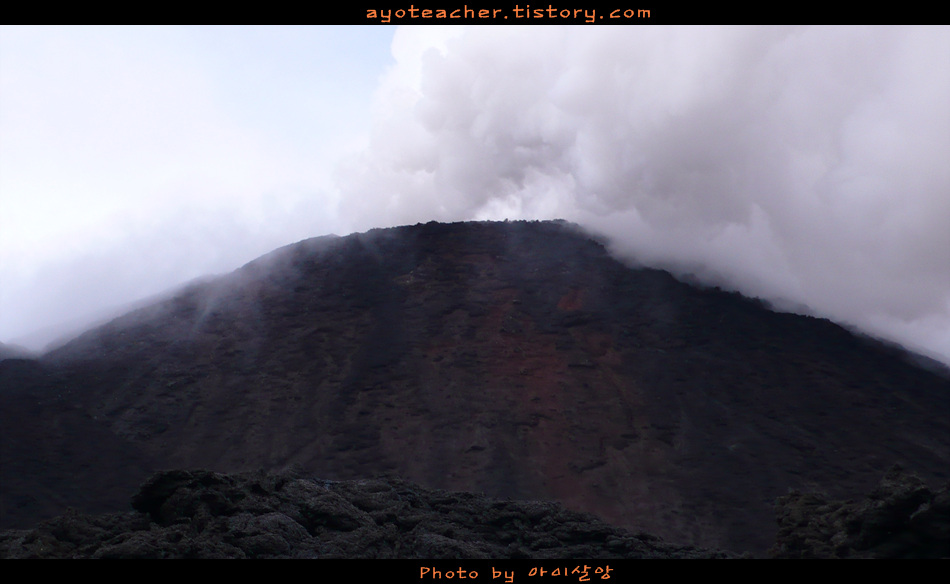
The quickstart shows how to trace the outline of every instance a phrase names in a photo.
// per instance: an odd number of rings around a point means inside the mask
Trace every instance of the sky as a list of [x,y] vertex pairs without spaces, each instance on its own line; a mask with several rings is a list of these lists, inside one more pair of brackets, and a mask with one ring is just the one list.
[[135,302],[205,275],[226,273],[277,247],[309,237],[429,221],[565,218],[607,237],[612,253],[631,264],[659,267],[766,300],[778,309],[824,317],[950,364],[950,27],[554,27],[336,27],[0,27],[0,341],[39,349],[60,335]]

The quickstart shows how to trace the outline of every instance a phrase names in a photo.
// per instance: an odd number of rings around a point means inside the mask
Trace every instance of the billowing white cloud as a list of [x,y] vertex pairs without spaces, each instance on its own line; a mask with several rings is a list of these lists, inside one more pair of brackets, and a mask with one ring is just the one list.
[[564,217],[611,236],[616,253],[634,261],[703,274],[707,280],[790,307],[804,305],[811,312],[897,340],[950,362],[950,164],[950,27],[473,27],[433,31],[426,28],[400,29],[394,42],[395,65],[379,87],[372,141],[365,152],[346,161],[338,173],[341,217],[356,229],[432,220]]
[[228,271],[264,252],[305,237],[434,220],[565,217],[607,235],[616,254],[632,262],[699,274],[709,281],[906,343],[950,363],[950,96],[950,27],[542,27],[374,28],[55,28],[5,27],[0,30],[0,342],[16,342],[36,329],[155,293],[203,274]]

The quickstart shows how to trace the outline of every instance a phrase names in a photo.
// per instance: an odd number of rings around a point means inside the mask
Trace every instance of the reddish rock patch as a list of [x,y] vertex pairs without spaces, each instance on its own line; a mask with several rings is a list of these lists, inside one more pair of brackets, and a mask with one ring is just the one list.
[[583,290],[579,288],[571,288],[558,302],[557,307],[559,310],[568,312],[581,310],[583,307]]

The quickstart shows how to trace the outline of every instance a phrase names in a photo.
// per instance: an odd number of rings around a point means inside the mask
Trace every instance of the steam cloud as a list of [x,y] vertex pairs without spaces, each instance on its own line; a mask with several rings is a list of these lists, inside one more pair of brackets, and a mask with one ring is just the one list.
[[393,44],[394,65],[379,88],[371,145],[362,155],[348,159],[339,170],[340,215],[356,229],[433,220],[565,217],[610,237],[615,252],[631,261],[694,273],[707,281],[767,299],[778,306],[829,318],[903,343],[950,363],[950,78],[950,28],[850,27],[713,28],[681,27],[473,28],[465,29],[398,29]]
[[781,308],[830,318],[950,361],[950,27],[428,27],[388,29],[372,28],[4,28],[0,37],[0,122],[0,341],[19,342],[32,330],[159,292],[203,274],[227,272],[272,249],[306,237],[435,220],[565,218],[607,236],[614,253],[632,263],[662,267],[770,301]]

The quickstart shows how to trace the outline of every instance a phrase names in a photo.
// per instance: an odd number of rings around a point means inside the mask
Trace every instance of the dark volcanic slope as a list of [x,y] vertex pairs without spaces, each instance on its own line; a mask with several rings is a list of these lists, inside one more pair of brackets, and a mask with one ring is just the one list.
[[558,500],[622,526],[652,532],[678,544],[762,552],[775,541],[774,500],[792,487],[842,497],[863,496],[895,461],[930,481],[945,482],[950,464],[950,381],[910,365],[899,351],[853,335],[829,321],[773,312],[735,294],[689,286],[660,271],[628,268],[608,257],[602,246],[563,223],[422,224],[339,238],[318,238],[282,248],[215,282],[193,286],[166,302],[131,314],[82,336],[39,361],[0,361],[0,397],[3,417],[2,508],[4,526],[24,526],[71,503],[93,511],[119,509],[154,468],[205,467],[227,472],[298,465],[315,476],[348,480],[390,471],[432,488],[478,491],[497,497]]

